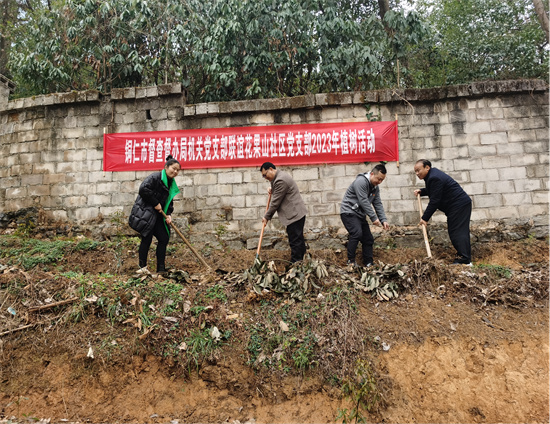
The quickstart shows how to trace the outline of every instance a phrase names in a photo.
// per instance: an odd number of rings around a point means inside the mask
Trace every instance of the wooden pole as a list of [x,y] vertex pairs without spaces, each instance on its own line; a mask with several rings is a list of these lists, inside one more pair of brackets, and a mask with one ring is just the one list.
[[[266,224],[264,223],[263,223],[259,240],[257,251],[255,259],[258,259],[260,253],[263,236]],[[271,193],[269,193],[268,199],[266,207],[265,212],[268,210],[271,198]]]
[[[429,258],[433,257],[432,256],[428,238],[426,226],[422,224],[420,224],[422,228],[425,244],[426,249],[428,257]],[[422,208],[421,197],[420,199],[420,194],[418,194],[417,197],[419,209],[420,219],[422,219],[423,212]]]
[[[399,160],[398,159],[396,164],[397,168],[399,168],[400,164]],[[398,116],[396,112],[395,117],[395,121],[397,122],[398,120]]]
[[[203,265],[209,270],[211,270],[211,268],[208,264],[204,259],[196,250],[175,225],[173,222],[170,224],[172,227],[184,242],[190,249]],[[160,212],[166,220],[167,216],[162,209]]]

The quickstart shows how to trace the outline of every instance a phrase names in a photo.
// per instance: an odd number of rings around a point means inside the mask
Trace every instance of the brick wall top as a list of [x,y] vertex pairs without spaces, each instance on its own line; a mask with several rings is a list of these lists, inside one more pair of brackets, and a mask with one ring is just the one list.
[[[398,101],[429,101],[467,97],[480,96],[496,93],[527,93],[544,91],[548,90],[548,84],[542,80],[511,80],[507,81],[486,81],[460,85],[421,89],[388,89],[371,91],[340,93],[326,93],[274,99],[245,100],[229,102],[216,102],[184,105],[184,116],[202,116],[223,113],[254,112],[287,109],[297,109],[337,105],[345,105],[371,103],[386,103]],[[170,95],[180,95],[185,98],[185,93],[180,83],[173,83],[156,86],[146,87],[118,88],[113,89],[110,94],[105,95],[96,90],[50,94],[12,100],[5,102],[0,101],[0,113],[45,106],[72,103],[97,102],[110,95],[111,101],[160,97]]]

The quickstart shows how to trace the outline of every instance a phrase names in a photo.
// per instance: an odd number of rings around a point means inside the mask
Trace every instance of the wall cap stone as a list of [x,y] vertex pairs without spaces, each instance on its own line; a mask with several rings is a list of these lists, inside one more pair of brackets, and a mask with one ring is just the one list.
[[[284,109],[323,108],[332,106],[371,103],[389,103],[399,101],[428,101],[477,96],[499,93],[528,93],[549,91],[549,85],[546,81],[537,79],[518,79],[520,80],[483,81],[466,84],[418,89],[388,89],[353,92],[323,93],[281,98],[231,101],[232,102],[215,102],[203,103],[201,108],[185,107],[184,116],[190,116],[216,114],[227,114],[249,112],[265,112]],[[172,95],[180,95],[185,97],[185,92],[181,83],[170,83],[156,86],[121,88],[113,88],[110,93],[103,95],[98,90],[75,91],[64,93],[55,93],[20,99],[11,100],[6,103],[0,102],[0,112],[11,111],[57,104],[89,102],[97,102],[110,95],[110,100],[123,100],[141,98],[151,98]],[[187,103],[184,98],[183,105]]]
[[58,104],[73,103],[92,102],[96,102],[100,101],[100,92],[96,90],[87,90],[85,91],[75,91],[64,93],[53,93],[12,100],[8,101],[7,104],[0,104],[0,112],[8,111],[9,112],[20,110]]

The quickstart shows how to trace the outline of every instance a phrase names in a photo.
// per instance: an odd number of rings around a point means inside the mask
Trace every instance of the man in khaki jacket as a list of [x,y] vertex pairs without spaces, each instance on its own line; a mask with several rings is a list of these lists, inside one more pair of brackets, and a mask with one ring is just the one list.
[[269,162],[266,162],[259,167],[263,177],[272,183],[267,192],[272,195],[270,204],[267,211],[262,219],[263,224],[267,224],[268,221],[272,219],[273,215],[277,212],[281,223],[286,227],[291,253],[291,263],[303,260],[306,251],[306,247],[303,232],[307,210],[296,183],[289,174],[281,170],[277,170],[275,165]]

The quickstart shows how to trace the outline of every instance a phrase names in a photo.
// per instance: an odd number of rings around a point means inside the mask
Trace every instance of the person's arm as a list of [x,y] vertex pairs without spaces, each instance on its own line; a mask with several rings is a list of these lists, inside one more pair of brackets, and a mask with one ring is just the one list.
[[378,218],[378,224],[375,223],[377,222],[372,222],[376,225],[381,225],[384,229],[388,229],[389,227],[381,199],[379,187],[375,191],[375,195],[372,204]]
[[158,197],[157,193],[155,189],[155,183],[154,178],[155,174],[152,174],[144,180],[140,186],[139,190],[139,194],[146,203],[152,206],[157,210],[161,209],[160,201]]
[[432,177],[430,181],[430,187],[429,202],[426,208],[422,217],[422,221],[428,222],[431,217],[439,207],[441,203],[444,193],[444,186],[443,182],[440,178]]

